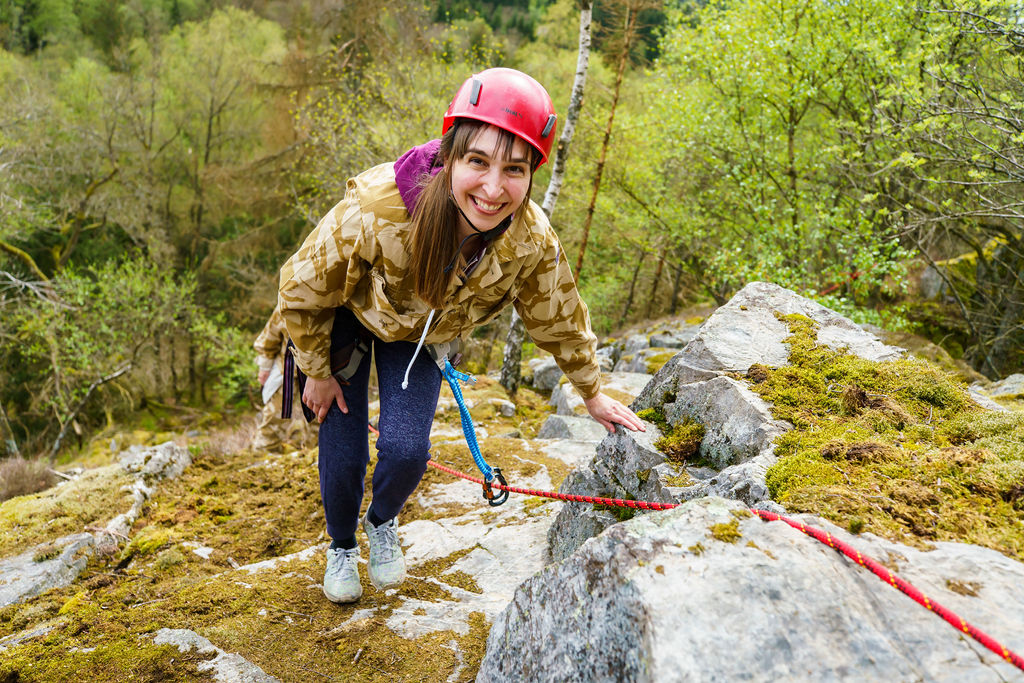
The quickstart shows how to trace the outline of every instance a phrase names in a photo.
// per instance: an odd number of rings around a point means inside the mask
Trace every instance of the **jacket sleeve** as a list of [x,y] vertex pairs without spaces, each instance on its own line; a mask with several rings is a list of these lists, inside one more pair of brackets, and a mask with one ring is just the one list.
[[253,346],[257,354],[256,360],[259,370],[270,371],[275,361],[282,354],[287,335],[287,330],[279,307],[276,307],[262,330],[255,340]]
[[597,338],[591,329],[588,310],[578,293],[567,259],[553,230],[547,226],[540,259],[532,269],[522,274],[515,306],[528,332],[538,347],[551,353],[559,366],[583,398],[588,399],[599,393],[601,380],[600,369],[595,357]]
[[324,217],[298,250],[282,267],[280,276],[279,305],[290,337],[296,348],[295,357],[298,367],[309,377],[324,379],[330,377],[330,348],[334,309],[349,302],[374,260],[377,246],[372,227],[372,217],[364,217],[354,184],[350,181],[346,197]]

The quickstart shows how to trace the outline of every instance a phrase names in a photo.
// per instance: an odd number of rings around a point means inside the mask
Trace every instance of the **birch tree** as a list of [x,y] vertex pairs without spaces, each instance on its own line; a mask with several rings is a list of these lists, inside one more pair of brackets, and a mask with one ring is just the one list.
[[633,49],[640,36],[641,25],[639,21],[639,14],[645,10],[653,8],[660,4],[653,0],[622,0],[618,7],[623,23],[622,31],[618,38],[616,77],[612,98],[594,178],[590,202],[585,217],[580,245],[575,267],[575,276],[578,282],[581,277],[583,263],[600,188],[624,76]]
[[[576,70],[565,122],[557,145],[552,167],[552,172],[542,205],[542,210],[550,218],[563,184],[569,147],[573,137],[582,105],[590,54],[592,13],[592,0],[582,0],[580,7],[579,43]],[[521,381],[521,367],[522,346],[525,334],[525,328],[521,317],[513,310],[503,358],[503,363],[500,382],[509,394],[515,394]]]

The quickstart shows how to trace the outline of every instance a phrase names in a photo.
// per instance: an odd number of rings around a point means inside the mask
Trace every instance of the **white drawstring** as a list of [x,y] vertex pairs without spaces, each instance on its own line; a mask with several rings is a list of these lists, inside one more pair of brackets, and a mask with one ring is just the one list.
[[415,350],[414,354],[407,367],[403,381],[401,386],[403,390],[407,389],[409,375],[412,367],[423,345],[432,321],[436,309],[431,309],[426,322],[423,332]]

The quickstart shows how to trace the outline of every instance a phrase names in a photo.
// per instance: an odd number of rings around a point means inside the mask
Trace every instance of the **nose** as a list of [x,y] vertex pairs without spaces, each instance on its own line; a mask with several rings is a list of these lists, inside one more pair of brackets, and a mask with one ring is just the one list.
[[481,180],[481,184],[482,188],[486,194],[488,199],[493,199],[498,197],[503,191],[503,186],[502,177],[500,169],[496,167],[493,167],[488,169]]

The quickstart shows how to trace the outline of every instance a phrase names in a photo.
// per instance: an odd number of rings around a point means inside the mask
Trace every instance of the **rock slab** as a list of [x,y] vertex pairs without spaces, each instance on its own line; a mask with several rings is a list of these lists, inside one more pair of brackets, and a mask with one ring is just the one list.
[[[741,503],[711,496],[661,513],[651,513],[611,527],[559,564],[550,566],[520,586],[509,606],[495,620],[477,681],[913,681],[972,682],[1020,680],[1020,671],[851,560],[782,522],[765,522],[745,512]],[[933,551],[923,552],[868,535],[855,537],[815,517],[799,516],[800,521],[826,530],[866,554],[895,566],[899,574],[928,595],[1017,652],[1024,650],[1024,565],[991,550],[963,544],[938,543]],[[970,586],[970,591],[953,592],[951,586]]]

